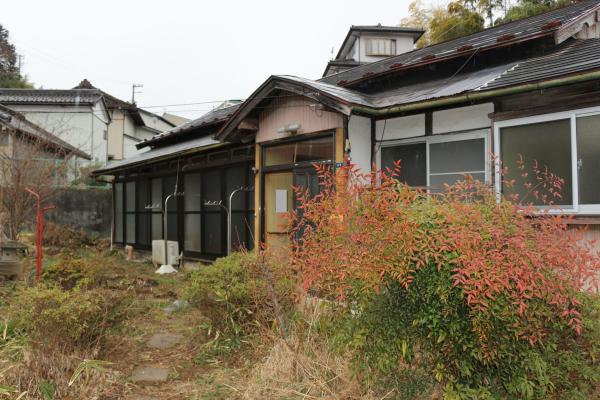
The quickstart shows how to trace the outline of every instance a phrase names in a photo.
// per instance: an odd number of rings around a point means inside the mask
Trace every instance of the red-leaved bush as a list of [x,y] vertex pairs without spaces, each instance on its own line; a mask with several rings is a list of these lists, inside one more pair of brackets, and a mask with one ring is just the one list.
[[[450,290],[464,300],[465,318],[475,339],[479,362],[492,365],[502,357],[500,343],[508,335],[532,347],[545,346],[545,338],[553,333],[549,320],[565,326],[574,336],[581,335],[584,326],[581,315],[580,294],[597,288],[600,258],[593,249],[595,244],[584,239],[581,231],[569,227],[570,218],[550,207],[542,211],[530,205],[523,205],[500,198],[493,189],[469,177],[434,194],[402,185],[395,179],[400,169],[362,174],[350,165],[333,172],[326,167],[316,166],[321,182],[321,192],[312,198],[304,191],[297,189],[299,208],[291,217],[293,234],[292,262],[303,278],[304,288],[325,296],[334,295],[348,304],[358,300],[357,291],[370,295],[390,290],[390,283],[397,283],[402,290],[410,290],[421,270],[436,268],[439,274],[448,273]],[[560,196],[560,179],[541,171],[528,187],[536,198],[550,199]],[[445,333],[438,338],[440,351],[448,353],[461,351],[451,340],[445,351],[443,342],[448,341]],[[432,289],[443,304],[449,295],[445,288]],[[443,310],[437,323],[448,324],[450,319]],[[521,175],[525,180],[528,176],[523,167]],[[499,324],[504,331],[497,332]]]

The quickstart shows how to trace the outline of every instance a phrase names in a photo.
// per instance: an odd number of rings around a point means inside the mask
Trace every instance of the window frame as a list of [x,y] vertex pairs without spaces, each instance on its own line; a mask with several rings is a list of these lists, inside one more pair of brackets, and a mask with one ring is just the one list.
[[[444,133],[432,135],[428,135],[381,142],[381,147],[377,154],[377,161],[379,168],[382,168],[381,161],[381,149],[389,147],[395,147],[412,144],[424,143],[426,147],[426,190],[431,191],[430,172],[430,145],[435,144],[469,140],[484,139],[484,171],[453,172],[446,174],[477,173],[484,172],[485,185],[491,183],[490,152],[490,128],[480,128],[458,133]],[[447,175],[440,173],[434,173],[434,175]]]
[[[494,141],[494,155],[501,163],[502,159],[500,146],[501,142],[501,129],[503,128],[527,125],[560,120],[570,120],[571,156],[571,173],[572,195],[573,202],[572,207],[562,206],[558,209],[552,208],[548,210],[551,213],[578,214],[585,215],[600,215],[600,204],[589,204],[583,205],[579,203],[579,181],[578,164],[577,135],[577,118],[600,115],[600,107],[597,106],[538,115],[518,118],[495,122],[493,125]],[[502,191],[501,166],[496,162],[494,174],[495,184],[495,190],[499,200],[502,195]],[[536,206],[541,209],[548,208],[543,206]]]

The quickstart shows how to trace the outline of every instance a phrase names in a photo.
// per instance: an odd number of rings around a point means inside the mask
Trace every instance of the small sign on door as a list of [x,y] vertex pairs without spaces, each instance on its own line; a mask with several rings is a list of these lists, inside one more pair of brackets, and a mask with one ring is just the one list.
[[288,191],[284,189],[276,189],[275,194],[275,208],[276,208],[275,212],[278,213],[284,213],[288,212]]

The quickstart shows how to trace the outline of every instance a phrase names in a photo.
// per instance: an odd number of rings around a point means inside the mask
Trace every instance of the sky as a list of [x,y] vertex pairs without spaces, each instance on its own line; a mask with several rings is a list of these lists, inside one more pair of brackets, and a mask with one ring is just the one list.
[[2,0],[1,24],[10,31],[10,38],[23,58],[23,71],[37,87],[62,89],[75,87],[84,77],[101,90],[125,100],[131,100],[132,83],[145,85],[136,96],[137,104],[159,114],[165,111],[191,118],[199,116],[217,106],[221,100],[246,98],[272,74],[287,74],[316,79],[320,78],[333,49],[336,53],[351,25],[397,25],[408,13],[409,0],[313,0],[289,1],[262,0],[246,1],[123,0],[85,1]]

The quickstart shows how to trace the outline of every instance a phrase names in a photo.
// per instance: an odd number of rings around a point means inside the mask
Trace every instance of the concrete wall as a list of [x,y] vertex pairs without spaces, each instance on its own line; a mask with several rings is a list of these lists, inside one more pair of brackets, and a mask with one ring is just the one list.
[[65,188],[57,192],[48,202],[57,206],[55,210],[50,211],[45,214],[45,219],[61,225],[66,225],[86,231],[87,233],[107,237],[111,235],[112,211],[112,192],[110,189],[98,188]]

